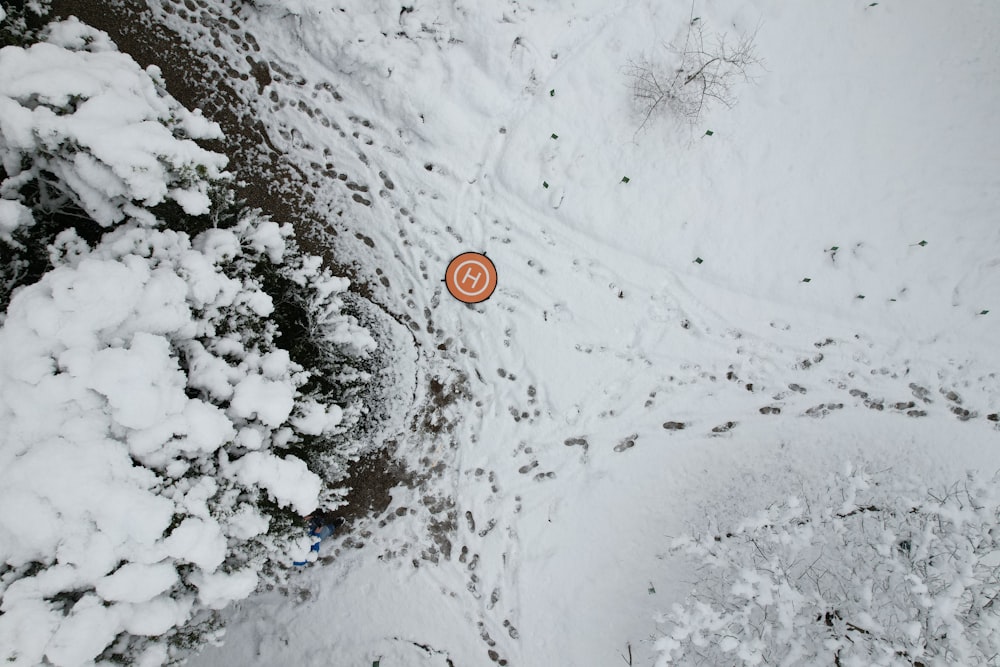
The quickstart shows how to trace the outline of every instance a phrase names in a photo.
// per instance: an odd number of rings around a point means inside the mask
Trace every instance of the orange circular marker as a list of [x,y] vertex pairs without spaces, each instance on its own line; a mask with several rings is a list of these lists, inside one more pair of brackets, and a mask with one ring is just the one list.
[[497,271],[492,261],[484,254],[472,252],[467,252],[456,257],[448,264],[445,281],[450,294],[457,299],[465,303],[479,303],[489,298],[493,293],[497,284]]

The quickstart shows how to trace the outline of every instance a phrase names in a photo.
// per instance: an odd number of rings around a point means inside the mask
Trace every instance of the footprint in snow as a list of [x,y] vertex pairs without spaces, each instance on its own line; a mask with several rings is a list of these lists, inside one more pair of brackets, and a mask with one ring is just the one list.
[[795,366],[795,370],[806,370],[823,361],[824,357],[823,353],[818,353],[811,358],[804,358],[799,360]]
[[614,447],[614,450],[617,454],[623,452],[635,446],[635,442],[639,435],[634,433],[629,436],[623,439]]
[[841,409],[844,407],[842,403],[828,403],[826,404],[819,404],[806,410],[804,414],[811,417],[818,418],[825,417],[833,411]]
[[712,433],[716,435],[726,433],[732,430],[737,424],[737,422],[732,421],[728,421],[725,423],[712,428]]
[[560,187],[551,188],[551,192],[549,196],[549,202],[553,209],[558,209],[561,205],[565,196],[564,188]]
[[877,411],[883,411],[885,407],[884,400],[880,399],[866,399],[863,404],[868,408]]
[[911,383],[908,385],[911,390],[913,396],[917,399],[923,401],[925,404],[929,404],[933,402],[930,398],[930,390],[915,383]]
[[952,404],[949,409],[961,421],[968,421],[978,416],[978,413],[962,407],[963,401],[960,395],[953,390],[947,390],[943,387],[939,390],[946,400]]

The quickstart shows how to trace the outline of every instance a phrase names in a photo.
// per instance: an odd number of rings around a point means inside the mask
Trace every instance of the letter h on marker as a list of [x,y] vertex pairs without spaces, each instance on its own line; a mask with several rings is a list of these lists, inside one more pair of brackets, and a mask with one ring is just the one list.
[[465,272],[462,278],[463,285],[468,283],[471,278],[472,282],[472,290],[474,290],[478,284],[479,280],[483,278],[483,270],[477,270],[473,279],[472,268],[470,267],[466,268]]

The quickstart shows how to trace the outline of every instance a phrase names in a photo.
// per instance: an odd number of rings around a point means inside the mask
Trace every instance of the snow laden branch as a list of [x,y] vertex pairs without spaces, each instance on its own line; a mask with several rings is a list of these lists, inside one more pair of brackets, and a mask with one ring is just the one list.
[[[32,665],[44,658],[56,665],[82,664],[107,652],[161,664],[205,613],[251,594],[261,577],[310,555],[304,527],[279,530],[275,522],[338,504],[339,493],[288,448],[344,429],[342,408],[299,392],[311,374],[274,343],[279,330],[270,318],[274,303],[251,276],[263,253],[286,250],[282,229],[267,221],[245,220],[232,229],[207,231],[192,240],[184,233],[125,224],[90,249],[70,230],[52,244],[56,268],[14,296],[0,334],[0,644],[9,663]],[[290,263],[291,275],[315,285],[327,283],[323,273]],[[342,469],[352,450],[322,451],[330,466]],[[323,308],[344,284],[335,280],[315,306]],[[370,337],[354,325],[354,344],[367,347]]]
[[5,174],[0,186],[0,196],[6,198],[33,182],[37,184],[38,206],[51,210],[61,206],[66,196],[102,227],[120,222],[127,216],[152,225],[156,221],[147,209],[169,200],[177,203],[187,215],[203,215],[210,209],[209,184],[222,176],[227,158],[200,147],[194,140],[221,138],[220,128],[196,112],[188,111],[167,94],[158,68],[142,69],[129,55],[119,53],[107,37],[73,20],[49,26],[47,40],[26,48],[10,47],[0,50],[0,136],[3,148],[0,159]]
[[174,664],[219,632],[218,610],[249,595],[263,582],[280,581],[295,561],[315,560],[303,515],[340,506],[346,467],[363,449],[348,433],[362,409],[352,388],[369,380],[357,367],[374,347],[373,338],[341,309],[348,280],[335,277],[296,245],[291,227],[231,204],[225,193],[224,157],[200,147],[193,139],[219,136],[216,126],[167,96],[154,70],[142,71],[129,57],[117,52],[106,35],[75,21],[49,24],[37,45],[0,49],[0,253],[4,260],[0,323],[0,663],[11,665]]
[[689,23],[683,44],[679,46],[671,44],[666,46],[667,58],[642,58],[629,61],[624,73],[631,81],[633,101],[641,116],[641,130],[656,113],[669,112],[692,123],[697,122],[707,108],[715,103],[730,108],[737,102],[733,87],[740,81],[751,81],[754,70],[762,64],[756,53],[756,30],[741,34],[733,44],[728,35],[721,33],[711,38],[706,37],[703,22],[695,16]]
[[772,665],[870,665],[901,667],[995,664],[1000,646],[1000,498],[998,480],[972,477],[939,492],[926,492],[916,483],[903,483],[888,472],[875,475],[855,469],[835,477],[823,492],[810,499],[790,498],[723,533],[680,538],[673,547],[699,563],[698,578],[686,602],[660,618],[665,633],[657,642],[658,667],[683,664]]

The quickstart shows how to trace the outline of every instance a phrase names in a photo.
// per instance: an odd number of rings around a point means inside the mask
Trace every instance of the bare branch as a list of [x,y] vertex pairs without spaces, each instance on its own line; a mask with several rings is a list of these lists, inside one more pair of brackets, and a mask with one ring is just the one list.
[[728,46],[725,34],[716,35],[713,41],[707,41],[703,24],[692,12],[682,46],[664,45],[670,56],[661,60],[652,60],[645,57],[629,61],[624,73],[631,79],[633,100],[642,116],[640,131],[656,113],[669,113],[695,124],[706,108],[715,102],[730,109],[737,102],[733,89],[739,80],[752,82],[754,69],[763,65],[756,53],[755,41],[758,29],[740,35],[735,46]]

